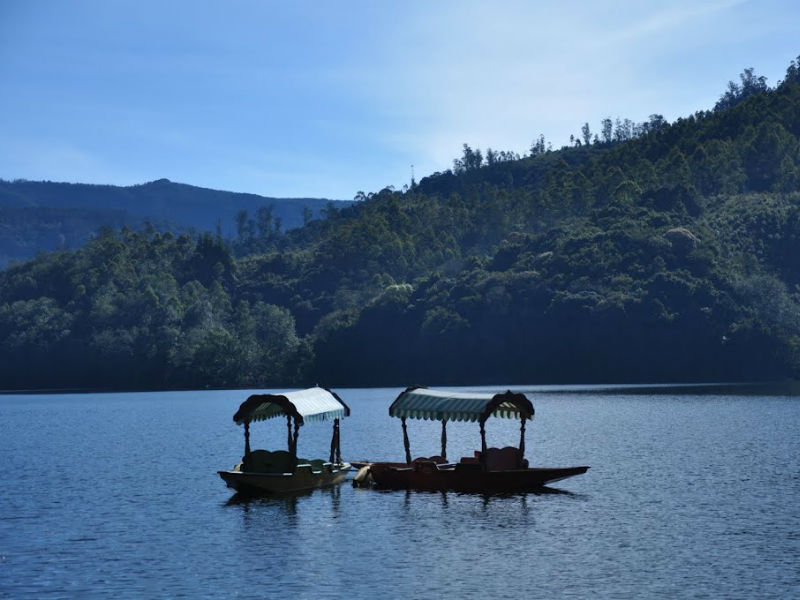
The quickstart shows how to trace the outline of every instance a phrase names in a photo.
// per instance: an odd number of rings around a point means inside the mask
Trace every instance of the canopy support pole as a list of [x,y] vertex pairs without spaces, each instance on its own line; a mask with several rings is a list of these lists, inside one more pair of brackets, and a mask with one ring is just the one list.
[[336,447],[338,428],[338,419],[335,419],[333,425],[332,436],[331,440],[330,449],[329,462],[334,464]]
[[520,453],[520,460],[521,466],[524,459],[525,449],[525,439],[526,419],[524,415],[521,417],[520,434],[520,443],[519,447]]
[[330,457],[329,462],[339,464],[341,464],[340,433],[340,427],[339,418],[334,419],[333,430],[330,449]]
[[291,450],[292,458],[296,463],[297,457],[297,442],[299,433],[300,423],[296,417],[294,420],[294,430],[292,443]]
[[447,458],[446,452],[447,438],[446,429],[447,419],[443,418],[442,422],[441,445],[441,455],[446,462]]
[[480,424],[481,446],[481,452],[484,456],[487,450],[487,446],[485,428],[485,421],[481,419]]
[[410,444],[407,432],[406,418],[402,416],[401,422],[403,434],[403,438],[406,458],[406,462],[409,464],[411,463]]
[[292,420],[291,415],[287,414],[287,446],[290,453],[292,452]]
[[341,450],[340,443],[340,423],[338,417],[334,422],[335,427],[336,447],[336,464],[342,464]]
[[249,421],[244,421],[244,434],[245,444],[244,455],[244,459],[248,458],[251,452],[250,445]]

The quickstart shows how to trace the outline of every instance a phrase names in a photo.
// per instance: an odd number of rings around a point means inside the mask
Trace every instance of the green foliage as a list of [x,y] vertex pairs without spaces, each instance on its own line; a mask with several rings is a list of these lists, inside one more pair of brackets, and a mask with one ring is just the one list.
[[787,70],[786,75],[782,83],[782,85],[786,86],[791,85],[796,85],[800,84],[800,55],[796,59],[792,60]]
[[452,171],[430,175],[403,192],[386,188],[342,209],[331,205],[320,220],[306,213],[305,226],[284,234],[270,208],[239,212],[236,238],[231,246],[218,235],[175,235],[146,230],[103,230],[82,250],[47,254],[0,272],[0,343],[7,351],[0,367],[1,387],[172,387],[297,385],[320,382],[330,385],[386,385],[511,382],[716,380],[797,376],[800,370],[800,88],[795,61],[774,91],[748,69],[714,109],[668,123],[657,114],[645,123],[604,119],[595,138],[587,123],[570,146],[555,151],[540,135],[527,157],[465,146]]
[[291,314],[287,309],[259,302],[251,308],[245,301],[234,306],[231,296],[235,288],[235,262],[223,241],[208,234],[193,238],[127,230],[117,233],[105,230],[81,250],[44,255],[31,262],[4,270],[0,295],[0,340],[7,354],[0,367],[0,380],[6,388],[47,387],[123,387],[127,388],[218,387],[276,383],[282,381],[300,346]]
[[727,89],[715,106],[715,110],[723,110],[735,106],[752,95],[767,91],[768,87],[764,76],[755,76],[753,67],[744,69],[740,76],[741,85],[729,80]]

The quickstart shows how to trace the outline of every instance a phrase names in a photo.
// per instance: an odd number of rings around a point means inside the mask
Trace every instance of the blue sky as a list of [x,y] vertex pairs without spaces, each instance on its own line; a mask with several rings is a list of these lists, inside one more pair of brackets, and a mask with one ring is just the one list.
[[625,0],[500,2],[459,0],[322,2],[93,0],[0,0],[0,177],[129,185],[161,178],[207,187],[282,197],[314,196],[340,199],[409,182],[412,163],[417,178],[451,167],[463,144],[525,153],[540,132],[558,148],[587,121],[596,130],[607,115],[641,121],[658,112],[670,120],[712,107],[729,81],[750,65],[773,86],[800,51],[800,4],[793,0],[631,1]]

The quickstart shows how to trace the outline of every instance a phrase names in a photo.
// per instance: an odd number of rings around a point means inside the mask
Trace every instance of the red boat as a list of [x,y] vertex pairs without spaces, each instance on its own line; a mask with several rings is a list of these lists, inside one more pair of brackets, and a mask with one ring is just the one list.
[[[376,488],[393,489],[410,489],[492,493],[536,491],[551,483],[587,472],[588,466],[544,468],[529,468],[528,461],[524,458],[526,422],[534,417],[534,407],[524,394],[509,391],[497,394],[462,393],[415,387],[407,389],[399,395],[390,407],[389,414],[401,419],[406,457],[406,463],[379,462],[355,464],[362,467],[354,479],[354,485],[370,484]],[[441,455],[412,460],[406,422],[408,418],[437,420],[442,422]],[[450,421],[477,421],[480,427],[481,450],[454,463],[448,462],[446,451],[446,424]],[[490,416],[520,419],[520,447],[486,448],[485,423]]]

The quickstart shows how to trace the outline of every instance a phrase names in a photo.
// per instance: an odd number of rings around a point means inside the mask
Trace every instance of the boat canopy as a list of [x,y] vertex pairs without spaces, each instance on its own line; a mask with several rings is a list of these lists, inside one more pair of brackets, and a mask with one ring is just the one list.
[[485,422],[490,416],[520,419],[532,419],[534,415],[533,405],[524,394],[509,391],[500,394],[456,392],[441,390],[434,390],[421,387],[407,388],[399,395],[390,407],[389,414],[394,417],[446,421],[474,421]]
[[262,421],[276,417],[290,415],[299,424],[314,422],[332,421],[350,415],[350,409],[341,399],[338,395],[325,388],[316,387],[282,394],[260,394],[252,395],[241,404],[233,419],[237,424],[245,424],[255,421]]

